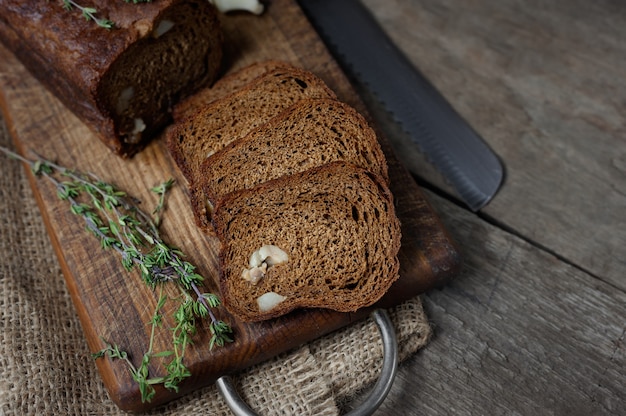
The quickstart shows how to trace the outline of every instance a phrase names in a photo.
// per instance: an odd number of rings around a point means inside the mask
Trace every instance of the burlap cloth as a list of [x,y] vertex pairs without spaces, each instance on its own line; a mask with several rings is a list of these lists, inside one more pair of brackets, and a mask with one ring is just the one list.
[[[0,154],[0,319],[0,415],[110,415],[123,414],[109,398],[91,357],[59,267],[22,166]],[[376,325],[370,320],[365,320],[250,369],[235,378],[239,390],[248,403],[262,415],[335,415],[341,412],[342,404],[374,382],[379,375],[382,359],[382,346]],[[389,311],[398,336],[400,360],[405,359],[427,343],[431,330],[418,297]],[[214,386],[210,386],[149,412],[163,415],[196,414],[226,415],[231,413]],[[13,149],[4,121],[0,116],[0,144]]]

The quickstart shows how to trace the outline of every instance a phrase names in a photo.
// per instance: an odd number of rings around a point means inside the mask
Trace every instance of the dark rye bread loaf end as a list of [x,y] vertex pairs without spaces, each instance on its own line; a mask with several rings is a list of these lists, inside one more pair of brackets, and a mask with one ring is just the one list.
[[296,173],[331,162],[343,160],[369,170],[388,181],[387,162],[374,131],[360,114],[348,105],[333,99],[306,99],[298,102],[280,114],[242,138],[235,141],[205,160],[201,167],[203,192],[207,202],[207,217],[210,222],[211,208],[223,196],[235,190],[248,188],[279,177]]
[[98,17],[109,18],[116,26],[109,30],[82,16],[77,7],[67,11],[63,1],[0,0],[0,41],[15,54],[29,71],[59,99],[111,149],[122,156],[130,156],[138,151],[170,122],[172,107],[177,101],[214,82],[221,70],[223,38],[216,9],[206,0],[167,0],[138,4],[118,0],[88,1],[83,6],[97,5]]
[[176,125],[167,134],[167,147],[189,184],[191,203],[197,225],[205,231],[210,225],[206,220],[206,207],[202,195],[200,166],[207,157],[220,150],[233,141],[242,137],[257,127],[265,123],[297,101],[307,98],[336,98],[335,94],[326,85],[322,80],[310,72],[291,66],[287,68],[275,69],[232,93],[210,104]]
[[[217,204],[213,219],[220,242],[220,287],[224,304],[231,313],[243,321],[259,321],[279,316],[297,308],[325,308],[347,312],[371,305],[381,297],[398,277],[399,267],[400,225],[395,213],[392,195],[383,179],[365,170],[344,162],[335,162],[303,172],[263,183],[253,188],[230,193]],[[275,264],[259,256],[262,247],[283,251],[283,263]],[[263,276],[256,283],[246,280],[252,275],[259,277],[259,268]]]

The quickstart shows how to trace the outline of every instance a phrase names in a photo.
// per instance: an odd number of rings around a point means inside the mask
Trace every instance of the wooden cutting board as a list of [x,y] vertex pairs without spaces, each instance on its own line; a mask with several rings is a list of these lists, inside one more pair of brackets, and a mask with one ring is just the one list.
[[[156,140],[132,160],[123,160],[109,152],[73,114],[43,88],[7,50],[0,46],[0,100],[9,129],[19,152],[32,158],[32,150],[65,166],[91,172],[140,198],[145,210],[151,211],[157,201],[149,189],[172,177],[179,183],[169,195],[162,228],[167,242],[180,248],[206,279],[207,290],[216,292],[218,241],[204,235],[195,227],[188,201],[186,185],[165,149],[162,138]],[[125,272],[116,253],[102,251],[98,241],[84,230],[84,226],[56,196],[55,188],[29,173],[31,184],[85,333],[90,350],[97,351],[104,347],[101,337],[119,345],[137,362],[147,348],[149,320],[156,304],[156,295],[141,282],[138,274]],[[152,403],[142,404],[139,393],[124,362],[99,359],[96,363],[111,397],[122,409],[134,411],[144,410],[211,383],[221,375],[240,370],[363,318],[370,310],[353,313],[339,313],[322,310],[297,311],[282,318],[255,324],[244,324],[236,321],[223,309],[218,316],[233,326],[235,342],[222,348],[208,349],[208,325],[202,327],[185,359],[193,375],[184,382],[178,394],[160,388]],[[312,71],[326,81],[339,97],[365,114],[365,109],[346,78],[293,0],[274,0],[262,17],[245,14],[223,15],[227,65],[231,71],[256,61],[271,59],[285,60]],[[388,141],[381,136],[381,142],[389,160],[392,188],[402,226],[401,277],[377,306],[391,306],[413,297],[447,280],[459,270],[459,255],[435,213],[410,175],[394,156]],[[165,335],[156,337],[156,351],[168,348],[170,338]]]

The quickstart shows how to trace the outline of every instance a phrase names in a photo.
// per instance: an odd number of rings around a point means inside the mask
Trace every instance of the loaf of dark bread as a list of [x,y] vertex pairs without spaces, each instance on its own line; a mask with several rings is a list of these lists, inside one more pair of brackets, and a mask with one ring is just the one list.
[[335,161],[343,160],[369,170],[384,179],[388,180],[387,163],[374,131],[360,114],[348,105],[333,99],[307,99],[299,101],[276,117],[207,158],[201,166],[201,184],[207,203],[207,217],[210,222],[211,209],[224,195],[239,189],[250,188],[261,183],[283,176],[300,172]]
[[171,121],[171,111],[175,102],[212,83],[218,75],[222,59],[222,35],[216,9],[206,0],[165,0],[139,4],[117,0],[98,1],[86,0],[79,2],[83,6],[92,6],[97,9],[97,17],[111,20],[115,27],[106,29],[83,17],[78,9],[65,10],[62,0],[46,1],[15,0],[0,2],[0,41],[10,49],[26,67],[115,152],[124,156],[132,155],[139,150],[167,124]]
[[292,65],[285,62],[273,60],[267,60],[253,63],[227,75],[221,78],[213,85],[205,88],[178,103],[174,106],[173,115],[174,123],[180,122],[215,101],[239,89],[252,82],[257,78],[277,69],[292,67]]
[[400,226],[395,213],[392,196],[384,180],[373,173],[344,162],[334,162],[304,172],[269,181],[252,188],[233,192],[222,198],[215,208],[213,219],[217,234],[221,242],[220,257],[220,287],[224,304],[230,312],[243,321],[258,321],[280,316],[296,308],[320,307],[346,312],[371,305],[381,297],[398,277],[399,263],[397,254],[400,246]]
[[220,150],[233,141],[244,136],[257,127],[267,122],[297,101],[308,98],[335,98],[335,94],[330,90],[322,80],[310,72],[290,66],[274,70],[201,109],[192,116],[177,123],[168,131],[167,146],[177,165],[185,177],[189,185],[191,205],[197,225],[206,231],[210,225],[206,220],[206,208],[201,187],[201,165],[207,157]]

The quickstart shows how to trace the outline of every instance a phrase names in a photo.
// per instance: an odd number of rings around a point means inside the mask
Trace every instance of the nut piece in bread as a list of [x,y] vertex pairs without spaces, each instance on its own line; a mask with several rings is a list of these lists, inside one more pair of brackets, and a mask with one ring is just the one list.
[[250,255],[249,266],[251,268],[242,270],[242,278],[247,281],[253,284],[257,284],[265,275],[269,267],[285,263],[289,260],[289,255],[278,247],[273,245],[265,245]]

